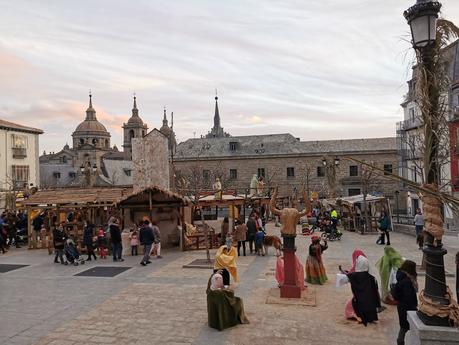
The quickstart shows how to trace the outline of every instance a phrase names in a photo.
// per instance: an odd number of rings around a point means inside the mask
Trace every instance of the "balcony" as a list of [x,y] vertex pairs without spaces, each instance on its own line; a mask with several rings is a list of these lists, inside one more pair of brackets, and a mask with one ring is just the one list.
[[422,122],[420,118],[415,118],[413,119],[409,119],[402,121],[401,121],[396,124],[396,128],[397,132],[407,131],[413,129],[415,129],[422,125]]
[[27,157],[27,149],[25,148],[12,148],[13,158],[18,159],[22,159]]

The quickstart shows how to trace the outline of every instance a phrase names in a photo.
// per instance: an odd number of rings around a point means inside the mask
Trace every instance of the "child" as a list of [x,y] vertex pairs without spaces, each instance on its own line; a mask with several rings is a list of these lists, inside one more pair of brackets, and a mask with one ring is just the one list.
[[106,259],[106,255],[105,244],[105,236],[104,231],[101,227],[100,229],[97,237],[97,244],[100,258],[102,259]]
[[259,228],[255,236],[255,248],[258,256],[260,256],[260,254],[263,256],[265,256],[263,245],[265,235],[262,228]]
[[131,230],[130,236],[131,254],[133,256],[137,256],[138,254],[138,243],[139,245],[138,236],[138,232],[135,228],[134,230]]
[[407,311],[413,310],[417,310],[417,297],[416,293],[418,288],[416,266],[415,262],[406,259],[396,274],[396,278],[397,282],[391,290],[391,293],[394,299],[398,302],[397,307],[399,318],[400,329],[397,340],[397,345],[405,345],[405,335],[410,327],[407,318]]

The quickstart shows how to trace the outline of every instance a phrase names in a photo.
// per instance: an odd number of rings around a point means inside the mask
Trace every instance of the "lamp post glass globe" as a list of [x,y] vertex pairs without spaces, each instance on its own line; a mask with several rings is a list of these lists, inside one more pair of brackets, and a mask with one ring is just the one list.
[[327,161],[324,157],[322,160],[323,167],[324,166],[328,165],[327,164]]
[[442,5],[439,1],[423,0],[417,0],[416,4],[411,7],[404,12],[404,16],[410,26],[412,38],[412,44],[415,49],[421,49],[428,46],[434,45],[436,40],[436,27],[438,14]]
[[82,173],[86,170],[85,169],[84,165],[82,165],[80,166],[80,170]]
[[334,160],[334,162],[335,166],[339,166],[340,162],[340,159],[336,157]]
[[95,163],[93,166],[93,172],[96,172],[97,170],[97,166]]

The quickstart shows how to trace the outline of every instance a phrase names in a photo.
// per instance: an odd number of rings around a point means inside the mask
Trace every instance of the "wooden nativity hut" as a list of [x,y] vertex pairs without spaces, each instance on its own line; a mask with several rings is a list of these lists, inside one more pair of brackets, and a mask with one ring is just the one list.
[[166,247],[178,246],[180,243],[180,228],[183,223],[184,212],[183,208],[187,203],[186,199],[182,196],[178,194],[156,186],[152,186],[143,189],[135,193],[125,196],[118,201],[117,205],[120,209],[121,216],[124,221],[124,229],[133,229],[138,227],[142,221],[144,217],[148,217],[150,220],[155,221],[160,229],[161,235],[161,244],[163,248]]

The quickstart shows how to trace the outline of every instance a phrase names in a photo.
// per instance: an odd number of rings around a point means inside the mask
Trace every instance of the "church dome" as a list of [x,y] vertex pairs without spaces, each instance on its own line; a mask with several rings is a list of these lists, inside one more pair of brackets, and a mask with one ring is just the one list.
[[144,124],[141,118],[139,117],[138,112],[136,101],[136,96],[134,96],[134,102],[132,111],[132,115],[129,119],[127,123],[129,125],[134,126],[138,126],[142,127]]
[[89,106],[86,112],[86,117],[84,121],[79,124],[73,134],[73,136],[88,135],[106,136],[110,136],[110,135],[105,126],[97,120],[96,116],[96,112],[92,105],[92,97],[90,94]]
[[135,116],[135,115],[130,117],[127,123],[131,125],[138,125],[143,126],[143,122],[139,116]]
[[96,120],[85,120],[77,126],[76,130],[75,130],[74,134],[78,134],[82,132],[99,132],[108,133],[108,132],[105,126],[98,121]]

